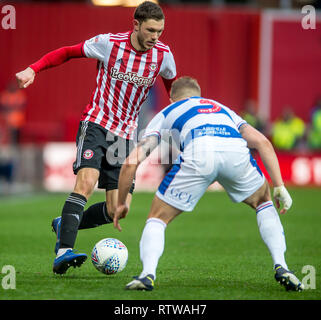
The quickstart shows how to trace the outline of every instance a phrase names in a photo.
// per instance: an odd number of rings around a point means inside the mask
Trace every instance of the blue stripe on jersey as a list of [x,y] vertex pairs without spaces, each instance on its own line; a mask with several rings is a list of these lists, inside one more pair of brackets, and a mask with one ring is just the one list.
[[182,157],[180,155],[179,157],[179,162],[174,164],[171,169],[166,175],[163,179],[158,189],[159,192],[164,195],[170,184],[173,180],[175,176],[180,169],[181,167],[181,163],[184,161]]
[[240,130],[240,129],[244,124],[248,124],[247,123],[244,119],[243,123],[242,121],[241,124],[238,125],[238,130]]
[[250,153],[250,161],[252,165],[256,168],[261,176],[263,176],[263,174],[256,161],[252,156]]
[[[172,126],[172,128],[177,129],[180,133],[182,129],[182,128],[188,120],[197,115],[199,115],[203,114],[198,111],[200,108],[204,109],[207,105],[199,105],[194,107],[193,107],[182,115],[176,119],[176,120]],[[208,114],[208,116],[216,114],[224,114],[226,115],[233,121],[232,117],[230,115],[225,109],[221,108],[221,110],[217,112]],[[213,108],[213,106],[212,105],[208,105],[208,108]]]
[[204,124],[191,130],[187,135],[184,141],[184,147],[192,140],[199,137],[208,136],[212,136],[228,138],[242,138],[241,134],[238,131],[231,127],[227,125]]
[[164,111],[162,111],[165,117],[174,109],[187,101],[189,99],[183,99],[185,100],[181,100],[177,102],[176,102],[164,109]]

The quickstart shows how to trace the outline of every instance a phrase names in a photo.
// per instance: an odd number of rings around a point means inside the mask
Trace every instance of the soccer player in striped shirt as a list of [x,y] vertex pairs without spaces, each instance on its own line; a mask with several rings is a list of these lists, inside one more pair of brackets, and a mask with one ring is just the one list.
[[[90,228],[112,222],[118,193],[118,177],[122,163],[129,153],[135,129],[137,125],[139,111],[158,75],[161,76],[168,92],[172,83],[176,78],[176,67],[174,59],[169,47],[158,40],[164,29],[164,15],[160,6],[147,0],[136,8],[133,21],[133,30],[127,32],[114,34],[101,34],[77,45],[60,48],[49,53],[23,71],[16,74],[17,80],[21,88],[26,88],[33,83],[37,73],[48,68],[60,65],[72,58],[87,57],[97,59],[97,66],[96,87],[89,102],[82,115],[77,136],[77,155],[73,169],[77,176],[74,190],[67,199],[63,208],[61,216],[53,220],[52,226],[57,235],[55,251],[57,255],[53,267],[54,273],[64,274],[70,266],[80,266],[88,257],[84,254],[78,254],[73,251],[78,229]],[[94,204],[84,212],[84,207],[98,180],[98,187],[106,190],[106,201]],[[131,194],[134,188],[134,183],[126,200],[129,206],[131,200]]]
[[126,216],[128,209],[125,201],[138,165],[148,156],[161,140],[171,135],[175,141],[181,152],[172,168],[163,179],[154,198],[140,242],[140,255],[143,265],[142,273],[128,284],[126,288],[136,290],[153,290],[158,261],[164,250],[165,230],[168,224],[184,211],[192,211],[209,186],[216,180],[222,185],[232,201],[237,203],[244,202],[256,211],[256,216],[259,230],[263,240],[271,254],[275,271],[275,279],[289,290],[299,291],[303,289],[303,285],[295,275],[289,271],[285,259],[286,244],[283,228],[276,209],[272,201],[268,182],[252,157],[249,148],[253,148],[257,150],[271,178],[274,188],[274,197],[278,209],[282,202],[283,208],[279,211],[283,214],[292,206],[292,199],[284,186],[277,157],[271,144],[265,136],[249,125],[232,110],[216,101],[200,97],[201,90],[196,80],[189,77],[183,77],[178,79],[173,83],[171,91],[171,99],[173,103],[158,113],[150,122],[145,131],[143,139],[132,152],[122,167],[119,178],[119,190],[118,207],[114,216],[114,226],[121,230],[118,219]]

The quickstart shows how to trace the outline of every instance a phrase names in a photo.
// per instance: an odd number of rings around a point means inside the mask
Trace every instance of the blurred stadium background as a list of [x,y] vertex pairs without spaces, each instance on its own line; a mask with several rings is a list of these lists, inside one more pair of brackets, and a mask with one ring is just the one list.
[[[203,90],[202,95],[215,99],[231,107],[270,138],[277,150],[284,179],[288,185],[321,187],[321,20],[320,1],[292,0],[205,0],[199,1],[185,0],[157,1],[163,8],[166,18],[165,30],[160,40],[170,46],[176,60],[178,75],[189,75],[197,78]],[[48,52],[57,48],[78,43],[101,33],[123,32],[131,29],[134,8],[140,1],[122,0],[116,1],[92,0],[80,1],[0,1],[0,9],[9,4],[13,6],[16,14],[15,29],[0,28],[0,93],[0,195],[26,193],[40,191],[71,191],[75,178],[72,172],[72,163],[75,157],[75,138],[80,116],[94,89],[95,73],[95,60],[76,59],[56,68],[44,71],[37,76],[35,83],[26,90],[20,91],[15,88],[15,73],[22,70]],[[142,129],[153,115],[169,103],[168,98],[161,82],[157,82],[143,108],[138,130]],[[162,166],[155,164],[146,171],[147,162],[140,169],[137,179],[137,190],[154,190],[163,174]],[[312,5],[316,10],[316,23],[314,29],[304,29],[300,23],[306,14],[301,12],[304,5]],[[6,12],[0,10],[0,21],[6,16]]]

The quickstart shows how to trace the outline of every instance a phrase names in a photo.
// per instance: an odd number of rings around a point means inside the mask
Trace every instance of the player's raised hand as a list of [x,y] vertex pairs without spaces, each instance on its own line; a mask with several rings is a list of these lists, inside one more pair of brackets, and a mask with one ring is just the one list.
[[20,72],[16,73],[16,78],[20,89],[21,88],[26,88],[31,84],[34,82],[35,76],[35,71],[31,68],[29,67],[24,70]]
[[283,206],[283,207],[280,212],[282,214],[286,213],[290,208],[292,204],[292,199],[287,190],[284,186],[274,187],[274,192],[273,194],[276,205],[279,210],[280,206],[280,201]]
[[122,229],[119,223],[119,219],[125,218],[128,212],[128,206],[125,204],[121,205],[119,205],[116,210],[114,216],[113,221],[115,229],[116,228],[120,231],[122,231]]

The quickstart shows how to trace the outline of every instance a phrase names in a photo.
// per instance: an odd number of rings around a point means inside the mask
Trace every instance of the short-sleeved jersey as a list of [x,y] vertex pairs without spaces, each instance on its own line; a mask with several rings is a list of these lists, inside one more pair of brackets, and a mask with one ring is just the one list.
[[204,144],[204,138],[207,139],[206,148],[215,151],[230,151],[248,153],[247,143],[242,137],[238,129],[247,122],[239,116],[231,109],[216,101],[200,97],[192,97],[187,99],[178,101],[170,105],[155,115],[148,125],[144,133],[143,138],[152,135],[156,135],[161,138],[170,134],[176,141],[177,146],[183,151],[193,142],[199,145]]
[[84,112],[81,119],[83,121],[90,121],[98,124],[117,135],[127,139],[133,139],[134,130],[137,126],[138,116],[141,106],[146,99],[149,91],[159,74],[166,79],[172,79],[176,77],[176,68],[173,56],[168,46],[158,40],[154,47],[144,52],[137,51],[131,44],[130,38],[131,32],[126,33],[108,34],[102,34],[92,38],[84,42],[83,49],[86,56],[90,58],[94,58],[98,60],[97,66],[96,87],[92,95],[91,99]]

